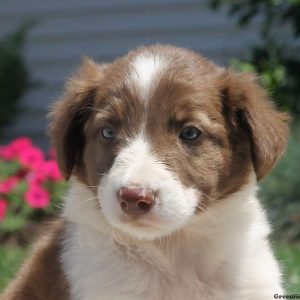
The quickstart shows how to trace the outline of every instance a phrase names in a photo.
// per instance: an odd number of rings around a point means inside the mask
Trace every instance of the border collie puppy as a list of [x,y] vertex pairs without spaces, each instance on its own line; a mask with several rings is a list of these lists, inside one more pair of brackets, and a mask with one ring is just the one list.
[[39,240],[34,251],[4,295],[5,300],[68,300],[262,300],[271,299],[275,293],[282,293],[280,271],[267,238],[270,232],[266,215],[256,196],[257,182],[266,176],[284,151],[288,137],[288,116],[276,110],[268,100],[266,94],[251,74],[238,73],[217,66],[193,51],[168,46],[156,45],[137,49],[109,64],[98,64],[86,58],[78,72],[67,83],[65,94],[54,106],[51,113],[50,135],[56,150],[60,168],[66,179],[70,179],[70,189],[66,197],[62,216]]

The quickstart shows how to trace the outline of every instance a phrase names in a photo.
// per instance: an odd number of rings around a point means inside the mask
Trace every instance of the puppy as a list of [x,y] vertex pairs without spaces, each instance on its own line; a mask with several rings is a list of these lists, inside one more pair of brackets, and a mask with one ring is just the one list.
[[284,151],[288,137],[288,116],[275,110],[253,75],[238,73],[219,67],[194,52],[169,46],[156,45],[137,49],[110,64],[97,64],[90,60],[85,60],[79,72],[68,82],[64,96],[54,105],[51,113],[50,135],[56,149],[60,168],[66,179],[70,179],[71,186],[66,198],[62,216],[39,241],[33,253],[5,294],[3,299],[24,300],[42,299],[103,300],[238,300],[261,300],[272,299],[275,293],[282,293],[280,271],[267,239],[270,229],[265,213],[256,197],[257,182],[266,176]]

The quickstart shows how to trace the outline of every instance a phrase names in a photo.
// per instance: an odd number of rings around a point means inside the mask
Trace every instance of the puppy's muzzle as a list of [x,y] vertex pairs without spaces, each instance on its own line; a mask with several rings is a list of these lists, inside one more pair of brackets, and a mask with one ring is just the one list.
[[153,206],[154,204],[154,193],[151,191],[147,189],[143,188],[133,188],[121,187],[118,193],[118,200],[120,204],[122,211],[130,215],[136,216],[144,214],[149,212]]

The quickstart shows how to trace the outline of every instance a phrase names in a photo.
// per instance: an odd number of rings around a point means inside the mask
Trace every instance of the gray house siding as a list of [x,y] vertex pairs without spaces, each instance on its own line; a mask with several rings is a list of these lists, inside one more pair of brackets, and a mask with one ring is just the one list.
[[0,37],[14,29],[23,21],[30,19],[36,20],[36,25],[30,32],[25,50],[25,57],[31,73],[32,79],[38,83],[37,87],[30,91],[23,99],[25,107],[24,113],[19,116],[15,124],[6,130],[4,139],[8,140],[16,136],[23,135],[31,136],[40,145],[46,146],[45,130],[47,124],[46,115],[48,108],[62,91],[63,82],[78,65],[83,56],[90,56],[100,61],[110,61],[137,46],[155,43],[166,43],[189,48],[200,52],[220,64],[226,65],[231,57],[242,57],[257,38],[255,34],[255,25],[241,32],[230,19],[222,12],[213,12],[208,9],[207,1],[203,0],[88,0],[62,0],[58,1],[34,0],[12,0],[0,2]]

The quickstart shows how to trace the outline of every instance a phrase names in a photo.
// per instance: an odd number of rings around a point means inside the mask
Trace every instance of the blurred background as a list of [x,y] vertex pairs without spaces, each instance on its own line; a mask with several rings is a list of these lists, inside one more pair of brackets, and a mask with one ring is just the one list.
[[274,233],[271,237],[275,252],[283,267],[287,292],[300,294],[300,91],[300,0],[113,0],[63,0],[57,1],[35,0],[0,0],[0,230],[0,290],[4,288],[30,250],[29,245],[39,224],[59,212],[61,196],[67,186],[59,174],[55,160],[55,154],[50,148],[46,133],[47,121],[46,117],[49,107],[62,91],[64,81],[79,64],[82,56],[89,56],[99,61],[110,61],[124,54],[134,47],[155,43],[166,43],[196,50],[222,66],[230,66],[241,71],[254,72],[260,75],[260,80],[280,109],[290,112],[293,118],[292,134],[286,154],[270,176],[261,183],[260,196],[274,228]]

